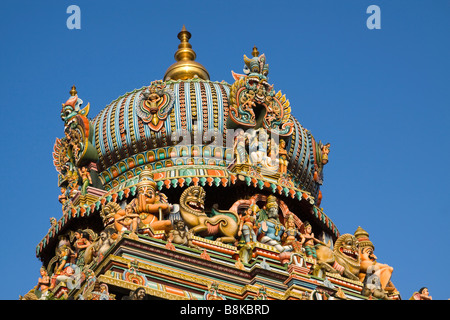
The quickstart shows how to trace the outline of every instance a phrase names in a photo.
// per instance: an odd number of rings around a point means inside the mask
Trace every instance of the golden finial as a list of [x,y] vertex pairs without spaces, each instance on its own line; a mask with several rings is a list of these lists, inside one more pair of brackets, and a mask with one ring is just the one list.
[[253,47],[252,56],[254,57],[258,57],[259,55],[259,51],[258,51],[256,46]]
[[196,77],[205,80],[209,80],[209,74],[204,66],[199,63],[194,61],[196,57],[196,53],[192,50],[192,45],[188,42],[191,37],[191,33],[187,31],[186,27],[183,24],[182,30],[178,34],[178,39],[180,40],[180,44],[178,45],[178,49],[175,53],[174,57],[177,62],[168,68],[164,77],[164,81],[169,80],[181,80],[192,79]]
[[73,85],[70,91],[70,95],[73,96],[77,95],[77,93],[75,85]]

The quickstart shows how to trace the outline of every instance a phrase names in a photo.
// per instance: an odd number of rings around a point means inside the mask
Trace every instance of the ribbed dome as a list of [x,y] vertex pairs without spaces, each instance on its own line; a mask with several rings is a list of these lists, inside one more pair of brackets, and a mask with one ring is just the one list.
[[[163,122],[160,130],[156,131],[151,129],[139,114],[139,108],[144,98],[145,87],[130,92],[115,100],[100,112],[92,121],[95,132],[94,143],[100,159],[97,164],[100,176],[105,184],[109,184],[114,180],[128,171],[142,165],[151,164],[154,169],[180,164],[195,156],[200,156],[191,148],[180,149],[182,144],[172,141],[173,134],[177,133],[183,136],[183,132],[205,132],[209,130],[223,137],[223,143],[218,146],[212,146],[208,148],[199,148],[199,152],[206,151],[202,153],[203,160],[210,164],[225,166],[224,156],[226,139],[225,123],[227,118],[229,85],[223,82],[215,82],[204,80],[195,79],[191,80],[168,81],[164,82],[166,92],[172,92],[174,101],[171,111]],[[129,173],[120,179],[122,181],[135,175]],[[158,148],[158,155],[153,151]],[[169,148],[175,145],[179,148]],[[187,144],[195,144],[192,136],[192,143]]]
[[[94,144],[99,156],[97,165],[101,179],[107,190],[118,185],[118,184],[136,176],[140,171],[139,167],[149,165],[154,169],[166,168],[174,166],[193,164],[220,166],[225,169],[233,157],[233,151],[226,148],[227,134],[226,125],[229,109],[229,102],[230,85],[224,82],[214,82],[205,80],[196,79],[192,80],[164,81],[166,91],[172,91],[174,102],[171,111],[163,122],[159,131],[153,131],[143,120],[139,114],[139,107],[143,100],[146,87],[129,92],[115,100],[100,112],[92,121],[94,128]],[[316,157],[315,142],[313,137],[293,116],[294,129],[291,137],[287,141],[286,149],[288,153],[288,171],[292,174],[294,183],[298,188],[310,192],[312,196],[316,197],[320,186],[314,179]],[[222,140],[217,146],[207,142],[211,139],[206,139],[203,144],[194,141],[193,133],[198,131],[204,134],[209,130],[220,136]],[[189,131],[191,143],[186,143],[191,147],[183,147],[183,143],[177,143],[171,139],[176,131],[182,134]]]
[[[322,144],[316,142],[310,132],[304,129],[292,115],[289,100],[279,91],[275,93],[274,86],[268,83],[268,65],[264,54],[260,55],[255,46],[252,52],[252,58],[244,57],[246,75],[232,74],[235,80],[234,84],[210,81],[208,72],[203,66],[195,62],[196,55],[189,43],[191,35],[184,26],[178,36],[180,43],[175,54],[176,63],[169,67],[162,80],[153,81],[150,85],[125,94],[112,102],[93,119],[94,135],[93,143],[98,154],[97,168],[105,190],[109,190],[128,180],[137,176],[144,166],[149,166],[154,170],[161,170],[177,166],[207,165],[220,167],[228,175],[228,169],[235,159],[234,134],[238,128],[262,130],[278,136],[284,141],[286,157],[276,183],[306,191],[316,199],[319,195],[323,164]],[[270,141],[263,143],[259,141],[258,145],[266,144],[265,148],[272,149]],[[255,141],[254,136],[246,134],[244,139]],[[250,168],[254,163],[248,159]],[[233,163],[242,164],[239,160]],[[254,104],[250,109],[249,103]]]

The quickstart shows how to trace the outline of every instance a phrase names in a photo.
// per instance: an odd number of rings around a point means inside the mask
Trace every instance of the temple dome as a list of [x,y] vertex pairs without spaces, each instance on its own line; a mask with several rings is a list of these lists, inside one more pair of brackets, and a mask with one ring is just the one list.
[[[224,160],[225,154],[226,132],[225,125],[227,117],[229,85],[223,82],[215,82],[197,79],[163,81],[165,91],[173,93],[173,105],[162,125],[160,130],[154,131],[145,123],[139,115],[139,107],[143,102],[146,87],[129,92],[115,100],[106,107],[92,120],[94,127],[94,144],[99,154],[98,169],[103,182],[108,187],[112,187],[136,175],[136,167],[149,164],[155,169],[177,165],[191,164],[191,160],[199,161],[199,155],[208,165],[226,166]],[[184,147],[183,142],[188,145],[189,139],[194,142],[193,132],[212,132],[223,137],[223,143],[203,146],[198,150],[202,154],[197,154],[193,147]],[[178,142],[184,138],[182,144]],[[187,132],[189,137],[185,136]]]
[[[148,87],[137,89],[122,96],[113,101],[96,116],[92,121],[94,128],[94,144],[99,156],[97,164],[100,176],[106,189],[114,188],[125,181],[138,175],[142,166],[151,165],[154,170],[182,165],[201,165],[218,166],[226,169],[228,161],[232,159],[232,150],[226,148],[227,138],[226,121],[228,116],[229,104],[230,85],[224,82],[215,82],[207,80],[191,79],[164,82],[166,90],[174,92],[174,104],[163,125],[159,131],[153,131],[142,120],[139,116],[137,110],[143,99],[143,93]],[[293,179],[299,188],[307,191],[316,196],[320,186],[314,181],[314,165],[316,157],[315,142],[313,136],[293,116],[294,129],[286,147],[289,159],[288,170],[293,173]],[[205,133],[209,131],[220,135],[221,143],[207,143],[194,145],[193,131]],[[173,140],[174,132],[189,132],[191,141],[193,146],[189,148]]]
[[[230,112],[230,92],[232,85],[223,81],[219,82],[209,80],[209,74],[202,65],[193,61],[196,56],[189,42],[190,34],[184,26],[178,36],[181,42],[175,54],[177,62],[168,68],[163,80],[154,81],[150,85],[129,92],[111,102],[92,121],[94,132],[93,144],[98,152],[97,170],[104,187],[108,191],[138,176],[144,166],[149,166],[154,170],[167,170],[179,166],[199,165],[222,168],[225,172],[233,156],[233,142],[227,141],[227,122]],[[314,198],[318,197],[321,180],[317,178],[317,165],[321,160],[318,145],[309,131],[304,128],[291,114],[289,118],[293,128],[292,132],[286,140],[286,146],[288,162],[287,168],[292,180],[293,186],[307,192]],[[157,113],[152,111],[152,103],[160,106]],[[203,136],[203,140],[195,141],[198,132]],[[260,53],[254,48],[252,54],[255,58]],[[156,98],[155,102],[151,101],[152,93]]]

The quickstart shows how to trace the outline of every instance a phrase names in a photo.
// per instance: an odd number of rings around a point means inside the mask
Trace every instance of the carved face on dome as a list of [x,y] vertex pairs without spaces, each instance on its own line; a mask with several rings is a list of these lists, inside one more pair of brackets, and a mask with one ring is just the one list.
[[142,92],[142,99],[136,108],[136,113],[141,120],[148,125],[151,130],[158,131],[162,128],[163,124],[174,105],[174,95],[173,91],[165,88],[165,83],[161,81],[154,81],[147,89]]

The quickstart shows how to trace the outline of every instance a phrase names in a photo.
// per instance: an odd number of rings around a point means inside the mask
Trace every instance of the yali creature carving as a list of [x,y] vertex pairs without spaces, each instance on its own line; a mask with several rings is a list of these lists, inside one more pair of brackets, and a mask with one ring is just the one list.
[[257,129],[261,127],[273,133],[283,136],[288,136],[293,132],[294,124],[290,118],[291,112],[289,101],[280,91],[276,93],[272,85],[267,82],[267,78],[269,70],[269,66],[266,62],[266,58],[264,54],[260,55],[258,51],[254,47],[252,59],[244,55],[245,66],[243,75],[232,72],[235,81],[230,90],[230,111],[227,123],[227,128],[235,128],[237,127]]
[[89,170],[88,166],[98,160],[98,155],[96,150],[92,143],[94,131],[92,125],[87,117],[90,109],[90,104],[81,109],[83,102],[78,96],[74,85],[70,92],[71,96],[66,102],[62,104],[61,118],[64,122],[64,138],[56,138],[53,150],[53,163],[59,175],[59,186],[65,190],[60,198],[67,200],[71,198],[81,189],[81,193],[84,195],[88,186],[94,183]]
[[359,248],[359,244],[355,236],[348,234],[344,234],[337,239],[333,249],[323,243],[316,246],[317,264],[318,266],[327,272],[340,274],[343,276],[352,280],[359,280],[360,265]]
[[219,236],[216,241],[227,243],[233,243],[236,241],[235,236],[237,234],[239,227],[239,216],[234,211],[223,211],[213,207],[212,210],[212,216],[208,217],[205,212],[204,201],[206,194],[204,190],[201,186],[190,186],[182,194],[180,198],[180,212],[183,219],[193,234],[210,235],[217,235]]

